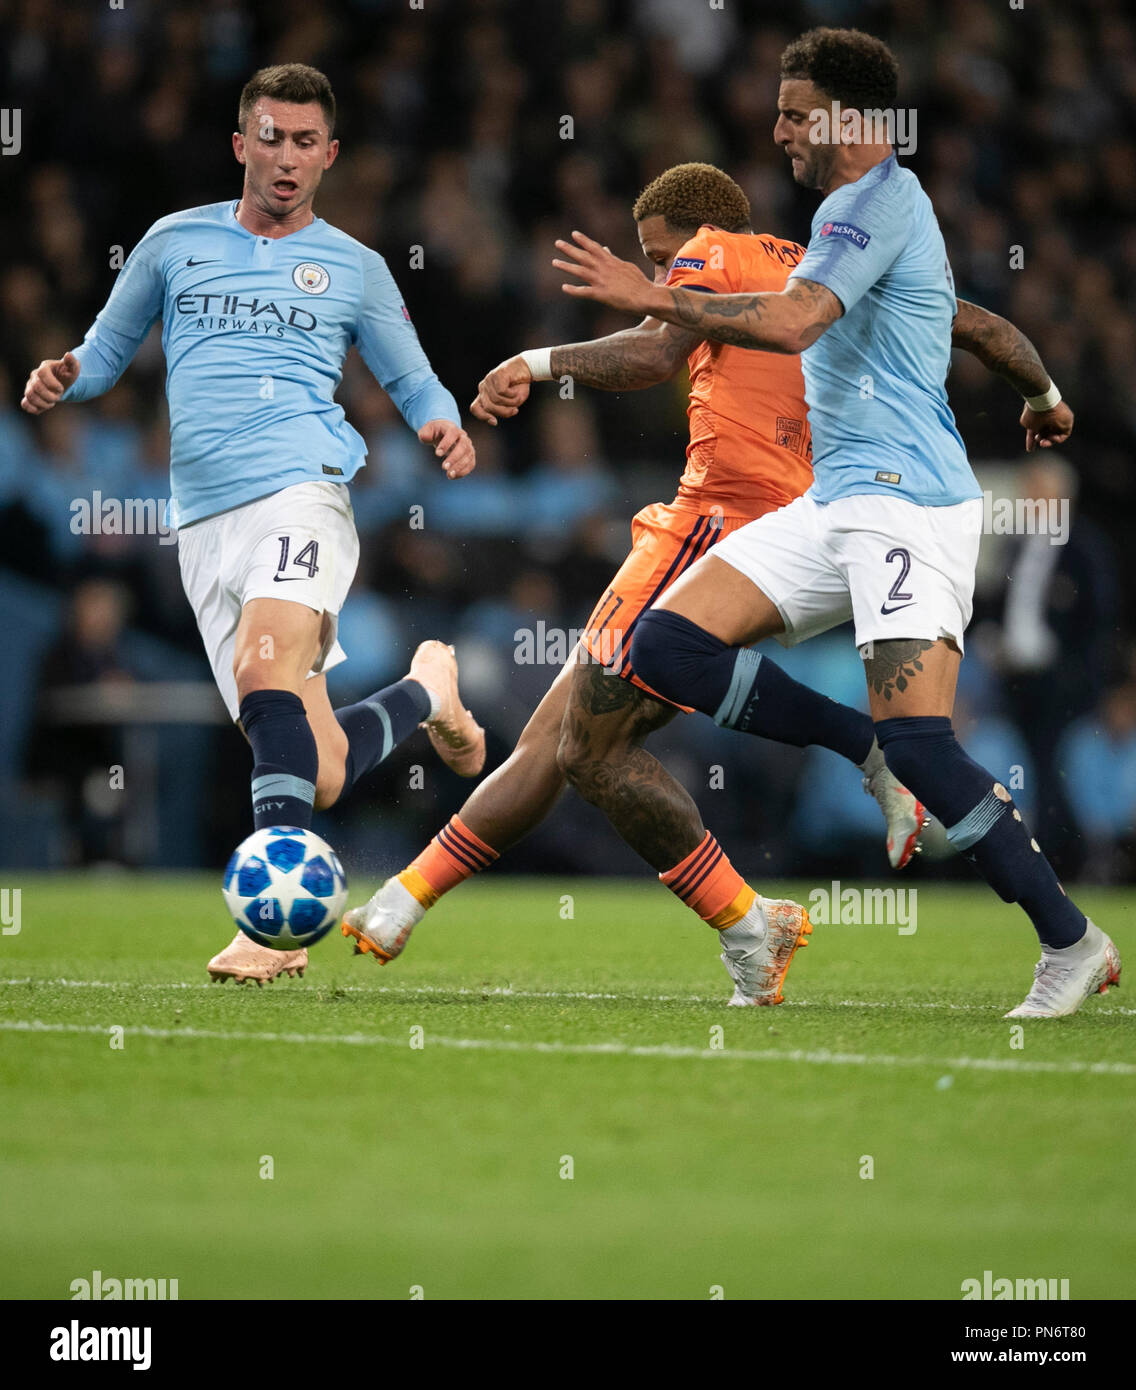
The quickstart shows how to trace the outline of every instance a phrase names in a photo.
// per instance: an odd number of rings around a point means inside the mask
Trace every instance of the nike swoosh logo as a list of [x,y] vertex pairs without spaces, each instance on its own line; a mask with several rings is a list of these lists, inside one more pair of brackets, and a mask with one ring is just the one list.
[[914,605],[915,601],[910,603],[906,603],[895,605],[889,608],[885,605],[881,605],[880,612],[883,615],[888,615]]
[[186,267],[192,267],[203,264],[218,263],[219,258],[200,260],[189,258],[186,262]]
[[300,582],[310,577],[306,576],[281,576],[276,573],[273,577],[273,582]]

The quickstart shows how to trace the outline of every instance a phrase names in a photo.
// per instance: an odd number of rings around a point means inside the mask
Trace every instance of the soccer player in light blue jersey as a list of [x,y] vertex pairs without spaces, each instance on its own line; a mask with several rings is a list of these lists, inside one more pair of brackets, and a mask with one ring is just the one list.
[[[347,484],[364,462],[366,447],[333,398],[352,344],[423,443],[432,446],[449,478],[465,477],[476,463],[455,402],[429,365],[383,257],[313,214],[313,196],[337,157],[334,95],[324,74],[298,63],[259,70],[242,90],[232,150],[245,171],[241,198],[171,214],[154,224],[134,249],[81,347],[32,371],[21,405],[38,415],[60,402],[88,400],[112,388],[157,320],[161,318],[171,424],[171,521],[178,529],[180,571],[222,696],[253,748],[252,798],[254,826],[309,826],[313,809],[331,806],[421,723],[443,760],[464,776],[480,773],[485,757],[484,733],[460,701],[453,652],[441,641],[421,644],[405,679],[352,706],[332,711],[323,673],[346,657],[337,640],[338,615],[355,573],[359,549]],[[305,969],[306,952],[272,952],[241,934],[208,965],[213,978],[264,979]]]
[[[951,718],[982,526],[982,498],[947,401],[945,383],[952,343],[970,348],[1023,394],[1027,450],[1066,440],[1074,419],[1027,339],[1012,353],[998,337],[1011,326],[956,298],[946,250],[931,204],[915,176],[898,165],[890,139],[898,86],[897,64],[885,45],[860,31],[820,28],[803,35],[784,51],[774,138],[791,160],[795,181],[823,193],[806,253],[782,292],[713,294],[654,284],[592,240],[575,232],[554,264],[584,282],[563,287],[571,294],[675,324],[719,343],[801,355],[813,438],[815,483],[801,498],[727,536],[639,620],[630,656],[642,679],[666,698],[708,712],[722,725],[746,730],[755,701],[777,699],[776,688],[763,682],[761,656],[748,647],[769,635],[791,645],[851,618],[865,665],[872,719],[889,768],[942,822],[950,840],[1005,901],[1021,904],[1037,931],[1043,950],[1028,997],[1008,1018],[1068,1015],[1119,979],[1120,959],[1114,943],[1068,897],[1005,787],[966,755],[954,736]],[[783,977],[800,939],[755,927],[754,952]]]

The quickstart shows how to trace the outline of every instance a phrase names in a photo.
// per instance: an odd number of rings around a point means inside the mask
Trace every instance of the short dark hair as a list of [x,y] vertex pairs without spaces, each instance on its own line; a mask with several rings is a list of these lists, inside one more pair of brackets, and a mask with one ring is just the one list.
[[336,104],[330,83],[325,74],[313,67],[298,62],[264,67],[253,74],[242,91],[239,103],[238,127],[242,134],[246,132],[247,121],[257,101],[265,97],[302,105],[317,100],[324,115],[330,138],[334,130],[336,111]]
[[780,65],[782,79],[811,81],[819,90],[845,108],[863,111],[895,108],[898,89],[898,64],[890,49],[881,41],[860,30],[818,27],[804,33],[784,50]]
[[715,166],[704,163],[684,163],[666,170],[643,189],[632,208],[636,222],[655,215],[663,215],[670,230],[694,232],[704,224],[710,223],[729,232],[743,232],[750,228],[750,206],[746,194],[731,177]]

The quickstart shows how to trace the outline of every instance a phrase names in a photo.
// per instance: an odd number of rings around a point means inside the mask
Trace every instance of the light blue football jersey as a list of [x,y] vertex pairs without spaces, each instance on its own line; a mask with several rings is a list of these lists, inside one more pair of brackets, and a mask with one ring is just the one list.
[[302,230],[277,239],[255,235],[237,223],[235,200],[181,211],[156,222],[137,245],[120,272],[107,303],[76,352],[81,374],[62,399],[78,401],[99,395],[113,387],[157,318],[162,318],[171,429],[171,524],[180,527],[307,480],[348,481],[364,463],[367,447],[334,400],[346,354],[353,343],[413,430],[438,417],[459,423],[458,405],[433,372],[383,257],[317,217]]
[[882,493],[925,505],[952,505],[981,495],[948,403],[945,387],[957,299],[944,241],[930,202],[916,177],[891,156],[855,182],[842,186],[823,200],[813,220],[807,253],[790,275],[826,285],[840,300],[845,312],[801,356],[813,443],[814,497],[820,503],[855,494]]

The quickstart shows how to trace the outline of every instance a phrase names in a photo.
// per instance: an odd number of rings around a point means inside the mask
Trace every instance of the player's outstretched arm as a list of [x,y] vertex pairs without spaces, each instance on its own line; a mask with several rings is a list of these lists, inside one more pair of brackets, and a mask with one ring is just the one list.
[[79,376],[81,364],[71,351],[67,351],[61,359],[49,359],[42,362],[30,374],[20,403],[22,409],[33,415],[43,414],[57,404],[64,393]]
[[577,384],[610,391],[637,390],[660,384],[674,376],[699,340],[696,335],[649,317],[636,327],[592,341],[527,352],[502,362],[482,379],[470,410],[476,417],[491,424],[517,414],[534,380],[559,380],[568,376]]
[[550,360],[550,372],[553,379],[570,376],[576,383],[598,389],[616,391],[642,389],[670,380],[682,366],[701,339],[699,335],[649,316],[635,327],[597,340],[552,348]]
[[957,312],[952,327],[952,346],[962,348],[973,355],[991,371],[1002,377],[1024,397],[1043,395],[1051,384],[1049,376],[1036,350],[1028,338],[1009,321],[961,298],[957,303]]
[[1027,400],[1019,422],[1026,432],[1026,451],[1062,444],[1072,432],[1075,415],[1062,400],[1032,343],[1016,326],[1003,318],[967,301],[958,300],[956,316],[952,328],[952,345],[970,352],[991,371],[1000,376]]
[[108,299],[75,353],[68,351],[61,359],[44,361],[30,374],[20,406],[30,414],[41,414],[58,403],[68,391],[70,401],[90,400],[112,389],[126,369],[161,311],[164,285],[155,250],[161,243],[161,223],[156,223],[141,239],[118,274]]
[[573,232],[573,243],[558,240],[555,245],[569,260],[554,259],[553,265],[576,276],[583,284],[562,286],[569,296],[600,301],[614,308],[643,313],[672,324],[698,337],[750,349],[799,354],[813,342],[844,312],[839,299],[827,287],[803,278],[794,278],[784,291],[714,295],[648,282],[633,264],[618,259],[606,248],[581,233]]

